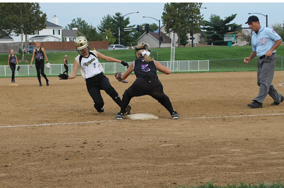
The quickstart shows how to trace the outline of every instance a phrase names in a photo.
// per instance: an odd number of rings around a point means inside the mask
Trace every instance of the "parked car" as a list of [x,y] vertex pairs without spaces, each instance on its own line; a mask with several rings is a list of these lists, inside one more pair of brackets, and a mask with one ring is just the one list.
[[[30,45],[28,47],[27,53],[33,53],[33,50],[37,47]],[[18,52],[21,53],[21,47],[20,47]],[[26,53],[26,49],[25,48],[23,49],[24,53]]]
[[110,45],[108,48],[108,50],[114,50],[125,49],[127,48],[123,45],[117,44],[112,44],[114,45]]

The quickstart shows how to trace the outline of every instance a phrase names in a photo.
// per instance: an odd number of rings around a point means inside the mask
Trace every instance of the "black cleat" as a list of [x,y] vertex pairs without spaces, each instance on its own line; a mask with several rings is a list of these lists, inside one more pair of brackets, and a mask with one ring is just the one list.
[[105,109],[104,108],[103,106],[100,110],[96,110],[100,113],[104,112]]
[[122,120],[124,115],[123,113],[119,112],[115,117],[116,120]]
[[46,81],[46,86],[49,86],[49,80]]
[[179,119],[180,118],[177,112],[175,110],[172,114],[172,119]]
[[125,115],[129,115],[131,110],[131,106],[129,105],[128,105],[125,110]]
[[284,97],[282,95],[280,103],[275,102],[275,100],[272,104],[271,102],[271,105],[278,105],[282,102],[284,101]]
[[39,83],[39,86],[42,86],[42,83]]
[[247,105],[248,106],[252,108],[262,108],[262,103],[260,103],[256,101],[253,102]]

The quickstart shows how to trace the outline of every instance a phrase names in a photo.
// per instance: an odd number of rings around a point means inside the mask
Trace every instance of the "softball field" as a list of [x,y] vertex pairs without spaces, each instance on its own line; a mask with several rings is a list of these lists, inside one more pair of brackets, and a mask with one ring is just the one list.
[[[178,120],[172,120],[170,114],[156,101],[148,96],[133,98],[130,103],[132,107],[132,113],[150,113],[158,116],[159,120],[115,120],[114,117],[120,108],[102,91],[105,102],[105,112],[100,114],[93,108],[93,102],[87,91],[83,77],[78,77],[73,80],[60,80],[56,77],[49,77],[50,86],[46,86],[43,78],[43,86],[39,87],[37,77],[20,78],[16,76],[16,86],[11,86],[10,78],[0,78],[1,109],[0,114],[0,187],[135,187],[172,187],[198,185],[203,185],[209,182],[220,185],[247,183],[263,183],[284,182],[284,103],[277,106],[269,106],[273,101],[268,95],[261,109],[252,109],[247,106],[258,93],[256,72],[230,72],[228,73],[191,73],[164,75],[158,75],[164,86],[165,93],[170,97],[174,108],[182,117]],[[110,82],[121,96],[135,79],[134,74],[129,77],[127,85],[116,81],[113,75],[109,75]],[[284,71],[276,71],[274,77],[273,84],[279,93],[284,94]]]

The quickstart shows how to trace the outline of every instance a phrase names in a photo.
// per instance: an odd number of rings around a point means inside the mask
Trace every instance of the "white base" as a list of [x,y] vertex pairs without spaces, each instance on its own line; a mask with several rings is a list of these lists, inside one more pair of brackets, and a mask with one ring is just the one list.
[[158,117],[152,114],[146,113],[136,113],[138,114],[133,114],[127,115],[127,118],[129,118],[133,120],[145,120],[158,119]]
[[19,84],[13,83],[8,86],[20,86],[18,85]]

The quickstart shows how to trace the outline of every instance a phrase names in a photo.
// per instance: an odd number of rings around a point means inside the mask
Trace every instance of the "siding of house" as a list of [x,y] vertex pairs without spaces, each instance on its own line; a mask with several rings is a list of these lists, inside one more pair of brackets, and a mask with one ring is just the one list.
[[[41,46],[47,50],[75,50],[75,46],[74,42],[67,42],[63,41],[65,42],[41,42]],[[94,48],[97,49],[107,49],[109,45],[109,42],[107,41],[88,41],[90,49],[93,50]],[[35,47],[35,42],[30,42],[29,45],[34,45]]]
[[145,34],[143,37],[138,40],[138,43],[142,43],[142,42],[146,43],[150,45],[150,48],[158,48],[159,46],[158,41],[157,41],[150,36],[151,35]]

